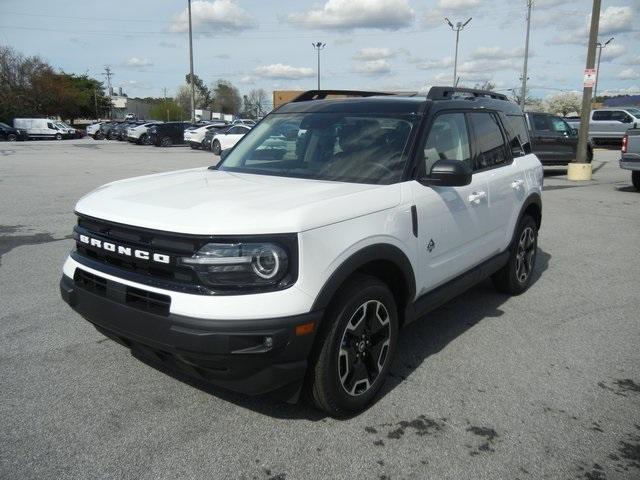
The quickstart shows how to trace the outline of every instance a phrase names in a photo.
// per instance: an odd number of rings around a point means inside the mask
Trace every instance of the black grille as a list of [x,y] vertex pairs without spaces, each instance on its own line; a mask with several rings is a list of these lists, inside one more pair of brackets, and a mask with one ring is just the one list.
[[74,276],[74,280],[76,287],[115,301],[119,301],[131,307],[158,315],[168,316],[171,302],[171,298],[166,295],[159,294],[114,282],[88,272],[77,267]]

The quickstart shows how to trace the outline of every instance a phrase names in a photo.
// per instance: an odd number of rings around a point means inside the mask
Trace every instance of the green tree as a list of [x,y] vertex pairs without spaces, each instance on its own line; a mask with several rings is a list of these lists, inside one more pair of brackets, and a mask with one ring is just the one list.
[[[211,92],[204,82],[198,76],[194,74],[195,100],[195,108],[205,109],[209,108],[211,103]],[[190,97],[191,78],[191,74],[186,74],[185,79],[186,83],[189,88],[189,95]]]
[[213,86],[212,90],[213,94],[213,111],[220,112],[227,114],[232,114],[237,115],[242,107],[242,98],[238,90],[231,82],[221,79],[219,79]]
[[151,108],[149,114],[150,118],[163,121],[176,121],[188,119],[189,115],[182,107],[172,100],[167,99],[156,103]]

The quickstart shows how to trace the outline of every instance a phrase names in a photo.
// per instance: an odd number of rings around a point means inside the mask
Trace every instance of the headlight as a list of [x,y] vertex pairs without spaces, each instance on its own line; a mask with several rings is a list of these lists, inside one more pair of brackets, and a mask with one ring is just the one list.
[[289,266],[289,258],[285,249],[274,243],[210,243],[205,245],[191,257],[183,257],[179,260],[182,264],[191,266],[206,285],[213,287],[287,287],[292,281]]

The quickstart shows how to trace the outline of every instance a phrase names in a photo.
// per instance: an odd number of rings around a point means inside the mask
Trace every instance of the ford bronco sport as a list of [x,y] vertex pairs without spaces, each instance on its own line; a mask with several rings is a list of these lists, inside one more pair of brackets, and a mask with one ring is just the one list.
[[433,87],[427,96],[400,96],[375,92],[310,91],[268,115],[213,167],[157,174],[114,182],[99,188],[77,202],[76,247],[65,262],[60,286],[63,300],[104,334],[152,362],[226,388],[249,394],[283,392],[292,401],[304,390],[318,407],[337,417],[361,410],[372,402],[387,376],[401,328],[488,276],[499,290],[513,295],[525,292],[532,280],[541,216],[542,165],[531,151],[524,117],[517,105],[497,93],[457,88]]

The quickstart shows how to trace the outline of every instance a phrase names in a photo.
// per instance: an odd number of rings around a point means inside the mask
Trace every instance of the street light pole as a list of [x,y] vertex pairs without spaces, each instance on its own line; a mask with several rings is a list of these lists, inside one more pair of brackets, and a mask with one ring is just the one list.
[[311,44],[317,51],[317,90],[320,90],[320,51],[324,49],[326,45],[325,43],[321,42],[315,42]]
[[461,30],[463,30],[466,25],[471,21],[471,17],[463,23],[464,22],[457,22],[455,26],[449,19],[445,17],[445,22],[449,25],[452,30],[456,32],[456,37],[455,52],[454,63],[453,86],[455,87],[457,84],[457,65],[458,57],[459,35]]
[[195,83],[194,79],[193,58],[192,33],[191,1],[192,0],[188,0],[188,11],[189,33],[189,44],[190,66],[190,72],[191,94],[191,122],[194,123],[195,121]]
[[593,100],[594,102],[597,95],[598,82],[600,73],[600,65],[602,50],[604,48],[612,41],[615,39],[612,36],[608,41],[603,44],[598,41],[596,45],[598,49],[598,56],[596,73],[595,82],[593,96]]
[[[585,74],[585,79],[583,87],[583,93],[578,141],[576,159],[568,166],[567,175],[567,179],[576,181],[585,180],[591,180],[592,172],[591,164],[587,163],[587,149],[591,108],[592,91],[592,87],[588,82]],[[598,34],[601,5],[601,0],[593,0],[589,38],[586,65],[586,70],[590,70],[594,69],[595,63],[597,38]]]
[[530,33],[531,15],[533,0],[528,0],[527,3],[528,4],[526,37],[525,46],[524,59],[522,80],[522,84],[520,104],[522,110],[524,111],[525,107],[526,99],[526,93],[527,75],[528,63],[529,45]]

